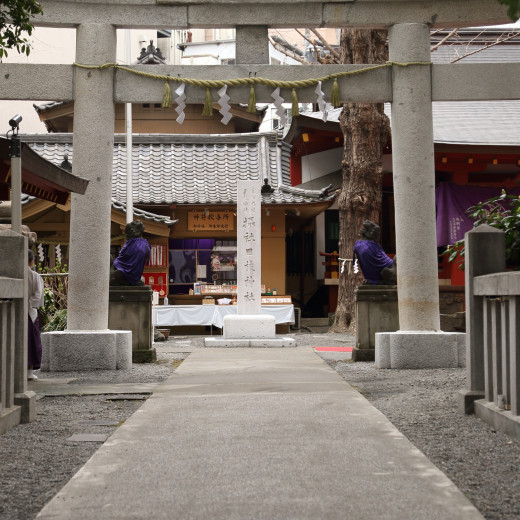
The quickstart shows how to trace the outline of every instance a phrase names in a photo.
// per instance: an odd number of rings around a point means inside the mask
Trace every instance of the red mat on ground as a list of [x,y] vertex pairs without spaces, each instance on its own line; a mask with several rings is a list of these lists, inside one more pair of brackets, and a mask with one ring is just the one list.
[[347,352],[351,352],[353,351],[353,347],[313,347],[315,350],[320,351],[328,351]]

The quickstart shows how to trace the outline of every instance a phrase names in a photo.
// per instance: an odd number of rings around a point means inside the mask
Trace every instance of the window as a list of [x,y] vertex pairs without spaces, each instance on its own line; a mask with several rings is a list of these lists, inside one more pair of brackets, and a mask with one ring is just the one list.
[[339,210],[327,210],[325,213],[325,227],[326,231],[325,238],[325,250],[330,253],[334,251],[339,252]]
[[174,239],[169,241],[169,294],[187,294],[195,282],[222,285],[220,284],[236,285],[237,276],[236,257],[236,240],[229,241],[209,239]]

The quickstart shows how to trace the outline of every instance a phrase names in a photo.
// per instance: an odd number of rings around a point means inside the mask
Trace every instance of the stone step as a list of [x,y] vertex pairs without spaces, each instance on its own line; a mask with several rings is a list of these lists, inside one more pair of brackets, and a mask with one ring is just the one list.
[[301,326],[304,327],[329,327],[329,319],[325,317],[326,318],[302,318],[301,321]]
[[329,326],[324,327],[322,326],[308,326],[302,325],[302,329],[305,331],[309,331],[312,333],[320,334],[324,333],[328,333],[329,329]]

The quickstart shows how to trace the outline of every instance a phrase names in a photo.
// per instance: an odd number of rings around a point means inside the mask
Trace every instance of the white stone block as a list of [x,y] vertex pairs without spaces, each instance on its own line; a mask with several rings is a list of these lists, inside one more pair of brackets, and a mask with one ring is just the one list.
[[272,348],[297,347],[296,339],[289,337],[282,337],[258,339],[229,339],[221,337],[212,337],[210,338],[205,338],[205,347],[216,348]]
[[131,331],[75,331],[63,331],[51,332],[42,334],[42,359],[41,370],[46,371],[108,370],[130,368],[132,352]]
[[376,333],[376,366],[380,368],[406,369],[439,368],[454,368],[463,366],[465,343],[464,333],[456,333],[428,331],[397,331],[399,332]]
[[295,338],[285,337],[278,337],[271,339],[251,339],[249,343],[250,343],[250,347],[257,348],[274,348],[293,347],[297,347]]
[[116,345],[116,368],[119,370],[128,370],[132,368],[132,332],[124,330],[114,330],[110,332],[115,333]]
[[270,315],[228,315],[224,317],[223,334],[225,339],[255,339],[276,338],[276,328],[275,317]]
[[249,339],[228,339],[221,337],[211,337],[209,338],[205,338],[205,347],[222,348],[242,348],[249,347]]
[[49,353],[52,333],[41,333],[42,352],[41,365],[40,367],[42,371],[50,371],[49,364]]
[[457,333],[456,339],[457,343],[458,359],[458,367],[466,367],[466,333]]
[[389,334],[383,333],[375,333],[375,364],[376,368],[385,369],[391,368],[390,351],[390,338]]

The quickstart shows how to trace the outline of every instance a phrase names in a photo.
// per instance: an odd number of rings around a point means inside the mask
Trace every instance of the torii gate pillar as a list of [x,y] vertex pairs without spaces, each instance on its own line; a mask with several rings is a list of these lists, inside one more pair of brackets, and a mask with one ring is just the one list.
[[[110,224],[114,131],[113,70],[90,70],[77,68],[75,72],[74,145],[73,170],[75,174],[90,180],[86,195],[72,195],[70,231],[70,286],[68,300],[68,330],[99,330],[108,329],[108,309],[110,246]],[[112,63],[116,61],[116,30],[114,26],[105,24],[85,24],[79,26],[77,32],[77,62],[84,64]]]
[[[393,333],[376,333],[376,365],[381,368],[410,368],[457,367],[463,364],[464,334],[440,332],[438,273],[436,249],[435,184],[433,129],[431,81],[431,67],[424,65],[411,65],[407,67],[394,67],[393,75],[392,124],[392,147],[395,208],[396,246],[400,331]],[[389,60],[404,63],[430,63],[430,28],[424,24],[398,24],[389,28]]]
[[[70,283],[69,288],[66,331],[42,334],[42,370],[58,371],[100,369],[126,369],[131,367],[132,343],[132,331],[108,331],[109,274],[110,254],[110,223],[115,109],[113,99],[114,75],[112,70],[97,70],[75,69],[75,100],[73,173],[90,180],[86,195],[79,196],[72,194],[70,229]],[[80,24],[77,30],[76,58],[79,63],[86,64],[111,63],[116,61],[116,28],[109,24],[92,24]]]

